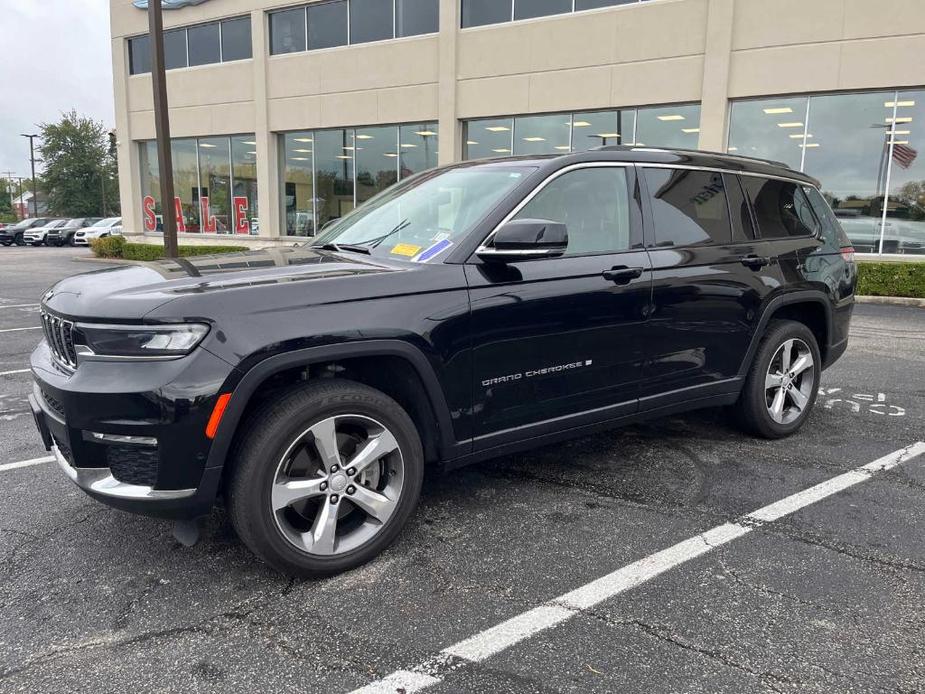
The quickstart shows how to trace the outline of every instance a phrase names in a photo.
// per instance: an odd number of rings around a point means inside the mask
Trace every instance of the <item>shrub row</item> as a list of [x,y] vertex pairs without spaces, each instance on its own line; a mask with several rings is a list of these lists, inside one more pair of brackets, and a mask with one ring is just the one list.
[[[96,257],[105,258],[115,258],[139,261],[148,261],[164,258],[164,248],[158,245],[129,243],[122,236],[110,236],[91,241],[91,247]],[[198,245],[186,246],[182,245],[178,248],[180,257],[184,257],[237,252],[249,249],[244,246]]]
[[862,261],[858,263],[859,273],[859,280],[857,290],[857,295],[925,298],[925,262],[874,262]]

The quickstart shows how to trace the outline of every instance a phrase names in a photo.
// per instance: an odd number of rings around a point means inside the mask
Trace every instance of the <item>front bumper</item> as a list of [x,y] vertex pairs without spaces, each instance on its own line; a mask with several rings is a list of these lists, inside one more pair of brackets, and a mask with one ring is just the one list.
[[171,519],[192,519],[208,514],[217,495],[222,471],[221,463],[210,467],[207,461],[212,442],[203,433],[218,391],[231,367],[202,349],[181,360],[145,363],[87,362],[68,374],[52,361],[46,342],[35,349],[31,361],[35,383],[29,400],[35,422],[46,449],[51,451],[65,475],[90,496],[110,506],[130,512]]

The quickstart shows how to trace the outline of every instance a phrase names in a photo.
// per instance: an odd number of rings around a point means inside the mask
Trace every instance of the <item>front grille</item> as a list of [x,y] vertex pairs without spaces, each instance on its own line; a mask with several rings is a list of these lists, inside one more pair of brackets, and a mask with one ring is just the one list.
[[42,392],[42,398],[51,410],[63,418],[65,417],[64,405],[59,400],[43,389]]
[[106,445],[106,461],[113,477],[122,483],[153,487],[157,480],[159,457],[157,448],[134,445]]
[[44,334],[55,359],[69,368],[76,368],[77,364],[76,353],[73,338],[74,323],[42,311],[41,316]]

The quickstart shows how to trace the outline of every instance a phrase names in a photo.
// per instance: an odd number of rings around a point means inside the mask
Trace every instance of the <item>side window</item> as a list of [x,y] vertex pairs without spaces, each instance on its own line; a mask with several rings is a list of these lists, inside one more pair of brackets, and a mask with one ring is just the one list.
[[655,226],[655,246],[663,247],[729,243],[731,239],[731,230],[724,184],[722,174],[694,170],[645,168],[645,175]]
[[787,181],[750,176],[742,176],[743,185],[754,209],[758,227],[759,236],[763,238],[779,238],[791,236],[809,236],[815,233],[817,226],[816,220],[809,205],[798,184]]
[[630,248],[630,221],[626,171],[621,167],[581,168],[567,173],[553,180],[534,197],[515,217],[519,219],[544,219],[564,223],[567,227],[569,240],[566,255],[619,252]]
[[820,222],[820,236],[826,245],[836,248],[851,245],[833,211],[820,192],[812,186],[803,186],[803,191]]

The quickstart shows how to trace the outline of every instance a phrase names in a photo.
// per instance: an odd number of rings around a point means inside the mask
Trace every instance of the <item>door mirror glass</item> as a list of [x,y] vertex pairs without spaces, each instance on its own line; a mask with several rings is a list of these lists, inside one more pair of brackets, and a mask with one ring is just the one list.
[[549,220],[539,219],[517,219],[507,223],[497,231],[491,241],[492,245],[481,249],[477,255],[481,260],[491,262],[510,262],[560,256],[564,254],[568,246],[568,232],[565,224]]

